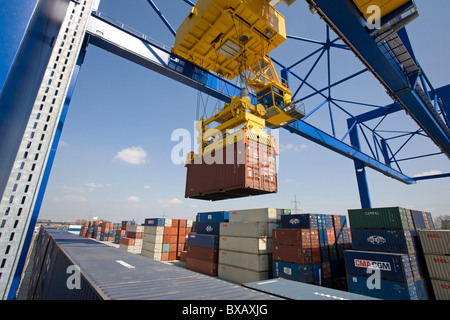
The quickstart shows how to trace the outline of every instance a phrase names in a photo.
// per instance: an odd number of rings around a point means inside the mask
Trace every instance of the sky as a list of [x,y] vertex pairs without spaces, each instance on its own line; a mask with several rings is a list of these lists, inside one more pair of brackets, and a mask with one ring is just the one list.
[[[278,193],[274,194],[213,202],[184,198],[186,170],[183,164],[174,163],[172,153],[179,142],[171,137],[177,129],[187,130],[193,137],[199,108],[206,106],[210,113],[217,102],[191,88],[90,45],[79,75],[40,212],[40,219],[72,221],[79,219],[91,220],[95,217],[115,222],[133,219],[141,223],[146,218],[161,217],[187,219],[194,219],[197,212],[270,207],[297,209],[299,213],[346,214],[348,209],[361,208],[353,161],[283,129],[271,132],[278,138],[280,147],[278,178]],[[450,69],[446,55],[450,50],[449,41],[437,41],[430,35],[432,30],[440,36],[446,28],[446,15],[450,10],[450,3],[446,0],[415,0],[420,16],[407,27],[416,56],[435,88],[449,84]],[[371,169],[366,169],[372,207],[399,206],[431,212],[434,217],[450,214],[450,179],[437,179],[406,185]],[[102,0],[98,10],[170,47],[175,39],[145,0]],[[290,7],[280,4],[278,9],[286,18],[287,34],[324,41],[326,27],[319,17],[310,13],[305,2],[300,0]],[[383,89],[370,73],[366,73],[333,90],[333,96],[341,99],[386,105],[392,102]],[[402,163],[402,171],[409,176],[424,174],[450,172],[448,159],[443,155]],[[335,48],[332,52],[332,79],[335,81],[364,68],[351,52]],[[271,53],[272,57],[289,65],[317,49],[317,45],[289,40]],[[154,1],[176,30],[190,10],[190,6],[181,0],[155,1]],[[415,130],[418,126],[403,112],[398,112],[382,124],[387,129]],[[327,133],[331,132],[328,110],[323,107],[307,120]],[[437,152],[437,148],[426,138],[418,138],[405,148],[405,154],[419,150]],[[319,89],[326,85],[326,64],[322,61],[308,79]],[[337,111],[334,115],[337,138],[344,135],[347,116]],[[307,112],[319,105],[321,101],[314,98],[305,101]],[[305,76],[313,60],[295,70],[300,75]],[[372,109],[348,105],[348,109],[357,114]],[[306,87],[298,93],[298,98],[308,95],[310,91]],[[192,139],[192,149],[196,148]]]

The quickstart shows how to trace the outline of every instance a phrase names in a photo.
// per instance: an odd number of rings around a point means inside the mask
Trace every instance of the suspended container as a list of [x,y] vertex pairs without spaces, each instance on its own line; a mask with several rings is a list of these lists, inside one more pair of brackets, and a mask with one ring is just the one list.
[[191,155],[186,164],[187,170],[185,197],[190,198],[213,201],[257,195],[276,193],[277,189],[276,155],[278,154],[275,139],[262,139],[240,128],[230,139],[224,138],[216,142],[202,154]]

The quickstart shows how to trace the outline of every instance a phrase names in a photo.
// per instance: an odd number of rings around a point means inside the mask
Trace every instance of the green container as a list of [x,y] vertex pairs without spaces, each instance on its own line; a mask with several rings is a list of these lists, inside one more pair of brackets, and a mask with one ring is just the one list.
[[162,252],[170,252],[170,244],[166,243],[163,243],[162,250]]
[[407,209],[400,207],[387,207],[383,208],[357,209],[348,209],[350,228],[357,229],[398,229],[411,230],[410,226],[408,222],[408,215],[409,211]]

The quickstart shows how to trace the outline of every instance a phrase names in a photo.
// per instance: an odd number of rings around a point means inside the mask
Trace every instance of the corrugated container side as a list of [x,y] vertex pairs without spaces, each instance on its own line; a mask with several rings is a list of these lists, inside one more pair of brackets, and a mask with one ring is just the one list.
[[349,250],[344,252],[345,258],[345,263],[348,276],[353,275],[361,275],[365,276],[374,274],[374,270],[379,270],[381,279],[404,282],[404,281],[414,280],[408,255],[404,254],[400,254],[377,252]]
[[446,255],[437,255],[425,254],[425,259],[429,274],[431,279],[444,280],[450,281],[450,256]]
[[281,261],[273,261],[273,272],[274,278],[282,278],[297,281],[308,283],[312,283],[315,282],[320,281],[320,273],[317,273],[315,277],[314,273],[314,269],[312,264],[304,265],[293,263]]
[[217,276],[218,269],[218,265],[217,262],[213,261],[208,261],[200,259],[193,258],[188,255],[186,259],[186,268],[190,270],[200,272],[200,273],[212,276]]
[[281,245],[300,245],[306,247],[311,247],[311,229],[302,229],[280,228],[277,229],[273,229],[272,239],[274,245],[280,244]]
[[438,280],[432,279],[431,282],[433,290],[436,300],[450,300],[450,281]]
[[412,210],[411,211],[412,218],[414,225],[415,229],[420,230],[427,230],[425,220],[422,211]]
[[228,265],[218,264],[218,277],[222,279],[227,280],[231,282],[239,284],[256,281],[268,279],[268,271],[263,271],[259,272],[231,266]]
[[[192,198],[210,200],[219,200],[243,197],[246,196],[264,194],[277,192],[276,156],[274,148],[252,140],[245,142],[241,140],[222,149],[214,150],[208,156],[223,162],[209,164],[202,158],[197,158],[191,163],[187,165],[187,173],[185,195],[188,198]],[[226,159],[228,151],[234,153],[233,163]],[[240,159],[239,154],[245,154],[245,160]]]
[[415,253],[415,249],[410,230],[394,229],[351,229],[352,241],[353,249],[358,250],[380,251],[387,252],[410,253]]
[[272,237],[272,230],[276,230],[276,223],[262,222],[244,222],[246,223],[238,222],[233,223],[228,222],[220,223],[220,235],[223,236],[248,237],[258,237],[263,236]]
[[316,214],[293,214],[289,215],[283,216],[281,218],[281,222],[282,228],[287,228],[310,229],[318,229],[318,215]]
[[214,212],[203,212],[197,213],[196,218],[196,222],[225,222],[229,220],[229,211],[218,211]]
[[417,230],[417,234],[418,234],[423,251],[426,254],[445,254],[450,255],[450,230]]
[[271,253],[272,251],[272,239],[267,237],[249,238],[238,237],[220,236],[219,239],[219,248],[221,249],[234,251],[248,253],[260,254]]
[[196,223],[197,227],[197,233],[200,234],[204,234],[219,235],[220,231],[220,222],[198,222]]
[[372,281],[368,276],[353,275],[349,275],[348,280],[348,287],[350,292],[386,300],[418,300],[418,294],[413,281],[405,282],[400,282],[381,279],[380,282],[379,288],[375,288],[367,283]]
[[349,209],[348,212],[350,228],[355,229],[367,228],[372,229],[402,229],[409,230],[414,227],[409,225],[407,214],[407,209],[399,207],[387,207],[385,208],[357,209]]
[[230,223],[243,222],[277,222],[277,208],[258,208],[254,209],[234,210],[230,211],[229,220]]
[[270,268],[272,263],[270,254],[254,254],[238,252],[226,250],[221,250],[217,261],[221,264],[260,272],[263,271],[268,271]]
[[219,248],[219,236],[215,235],[195,234],[189,234],[188,237],[188,245],[204,247],[209,248]]
[[305,248],[301,246],[276,245],[275,245],[273,245],[273,261],[280,261],[296,263],[301,265],[308,264],[313,264],[312,255],[312,250],[309,248]]
[[219,250],[215,248],[208,248],[189,245],[187,249],[187,253],[188,257],[213,262],[217,262],[218,260]]

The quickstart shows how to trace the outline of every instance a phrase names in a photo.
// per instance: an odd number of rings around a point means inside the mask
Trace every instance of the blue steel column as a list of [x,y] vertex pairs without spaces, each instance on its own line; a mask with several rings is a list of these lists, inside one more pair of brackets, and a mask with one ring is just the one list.
[[82,48],[72,75],[64,104],[61,113],[58,124],[51,147],[39,190],[31,216],[30,223],[25,238],[23,247],[15,273],[12,282],[7,300],[13,300],[19,285],[21,277],[33,235],[36,224],[44,197],[45,192],[50,175],[51,170],[64,125],[69,106],[75,87],[78,76],[86,51],[87,42],[86,39]]
[[[369,192],[367,179],[365,170],[366,166],[359,160],[355,159],[354,162],[356,176],[360,198],[361,206],[363,209],[372,207]],[[360,144],[357,130],[357,126],[353,126],[354,119],[348,119],[349,135],[352,146],[357,149],[360,149]]]

